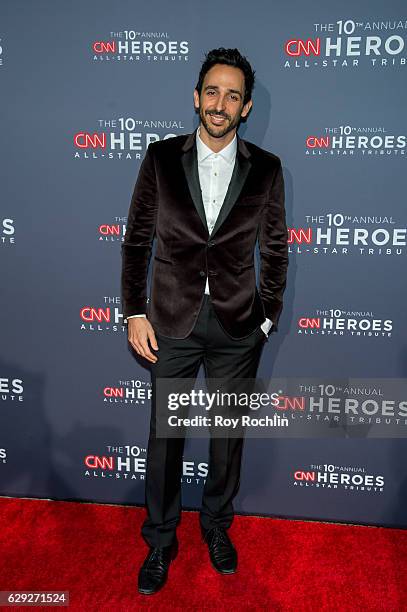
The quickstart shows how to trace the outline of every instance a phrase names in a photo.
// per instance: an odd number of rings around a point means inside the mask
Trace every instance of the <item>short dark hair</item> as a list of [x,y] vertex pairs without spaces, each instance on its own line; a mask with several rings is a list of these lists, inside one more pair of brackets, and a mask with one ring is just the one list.
[[255,77],[255,73],[246,57],[242,56],[237,48],[231,49],[221,48],[214,49],[206,53],[199,75],[198,82],[196,86],[199,96],[201,95],[202,86],[206,73],[216,64],[224,64],[235,67],[240,68],[244,74],[245,83],[244,104],[251,100]]

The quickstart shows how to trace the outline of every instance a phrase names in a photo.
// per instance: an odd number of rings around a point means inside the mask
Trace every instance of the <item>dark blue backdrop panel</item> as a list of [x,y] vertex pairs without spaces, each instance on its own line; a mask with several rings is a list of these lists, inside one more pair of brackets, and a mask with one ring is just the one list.
[[[125,0],[115,5],[105,0],[82,2],[5,1],[0,6],[1,133],[1,185],[2,325],[0,363],[0,495],[10,495],[142,504],[151,391],[149,369],[129,351],[120,303],[120,252],[131,194],[148,142],[192,131],[198,123],[193,107],[193,91],[205,52],[217,46],[238,47],[257,71],[252,113],[239,135],[282,157],[290,244],[289,276],[279,334],[272,334],[263,354],[259,376],[316,377],[325,381],[349,378],[401,378],[406,376],[405,271],[406,237],[405,105],[406,91],[406,7],[403,1],[354,3],[347,0],[338,7],[319,0],[307,5],[298,1],[212,2],[189,1],[144,3]],[[406,440],[350,438],[338,439],[246,439],[241,486],[235,507],[238,512],[401,526],[406,525]],[[184,459],[183,498],[186,507],[199,508],[207,467],[207,440],[187,440]]]

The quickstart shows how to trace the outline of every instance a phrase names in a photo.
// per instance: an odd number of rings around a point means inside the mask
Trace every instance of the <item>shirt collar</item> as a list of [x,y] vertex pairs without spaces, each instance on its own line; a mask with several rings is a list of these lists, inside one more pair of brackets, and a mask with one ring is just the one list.
[[[200,125],[196,132],[196,139],[198,158],[198,163],[202,162],[205,159],[211,155],[216,153],[211,149],[204,143],[200,137]],[[236,154],[237,146],[237,138],[235,133],[234,137],[231,142],[218,152],[218,155],[222,156],[228,163],[234,162]]]

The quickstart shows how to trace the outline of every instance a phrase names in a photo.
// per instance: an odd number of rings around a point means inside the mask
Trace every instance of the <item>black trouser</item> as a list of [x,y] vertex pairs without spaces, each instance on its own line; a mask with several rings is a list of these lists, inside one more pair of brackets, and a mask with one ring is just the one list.
[[[191,334],[186,339],[173,339],[156,334],[159,349],[157,362],[151,365],[152,395],[152,407],[146,469],[146,499],[147,517],[142,527],[142,534],[149,546],[167,546],[173,542],[181,511],[181,485],[184,438],[164,438],[156,436],[156,415],[158,409],[155,390],[157,378],[187,378],[196,379],[201,363],[204,364],[206,378],[245,378],[252,379],[256,377],[259,361],[266,337],[260,326],[246,338],[237,340],[227,335],[218,321],[209,296],[205,295],[197,321]],[[239,490],[243,437],[210,438],[208,473],[204,487],[200,517],[201,529],[205,531],[216,526],[230,527],[234,515],[232,501]],[[168,406],[161,406],[162,410],[168,410]]]

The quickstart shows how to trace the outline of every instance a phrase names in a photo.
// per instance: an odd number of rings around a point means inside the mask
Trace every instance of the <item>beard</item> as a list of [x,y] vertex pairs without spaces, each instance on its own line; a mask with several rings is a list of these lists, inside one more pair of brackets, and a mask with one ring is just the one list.
[[[241,113],[238,113],[234,118],[230,118],[230,116],[224,113],[217,113],[213,111],[204,112],[201,106],[199,108],[199,113],[201,121],[206,130],[212,137],[217,138],[221,138],[238,126],[241,118]],[[223,116],[225,119],[224,125],[216,126],[210,123],[208,119],[207,120],[207,115],[212,115],[210,114]]]

